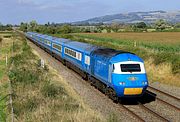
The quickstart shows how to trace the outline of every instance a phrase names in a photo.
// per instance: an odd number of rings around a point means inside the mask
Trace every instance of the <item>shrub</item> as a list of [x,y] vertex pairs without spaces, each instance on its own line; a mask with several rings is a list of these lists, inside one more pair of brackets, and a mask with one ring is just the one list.
[[170,52],[169,54],[165,53],[160,53],[156,54],[154,58],[155,58],[154,63],[157,65],[161,63],[163,63],[167,61],[168,61],[169,63],[172,58],[172,54]]
[[13,102],[15,103],[13,105],[14,109],[14,113],[18,116],[22,115],[23,114],[25,113],[23,112],[31,112],[35,110],[38,106],[39,102],[38,103],[38,99],[33,97],[34,98],[29,98],[25,99],[25,101],[18,102],[20,101]]
[[174,62],[172,64],[172,71],[174,74],[178,74],[179,73],[180,75],[180,59],[178,59],[174,60]]
[[14,43],[13,41],[13,44],[10,49],[12,52],[12,49],[14,53],[15,52],[19,51],[21,47],[20,46],[18,43]]
[[80,108],[82,107],[78,104],[76,103],[65,103],[64,105],[64,109],[67,111],[75,111],[79,109]]
[[9,76],[10,80],[14,82],[14,83],[18,83],[18,82],[22,83],[26,85],[36,83],[38,81],[39,77],[39,73],[38,73],[35,71],[31,69],[23,67],[23,68],[18,69],[16,68],[15,68],[12,70],[11,71],[9,74]]
[[3,39],[0,35],[0,43],[2,43]]
[[28,99],[25,104],[25,108],[26,110],[31,112],[31,111],[35,110],[38,106],[38,104],[39,104],[37,99],[35,98],[30,98],[32,99]]
[[46,82],[43,87],[42,86],[41,92],[43,95],[43,96],[47,97],[51,97],[55,98],[56,97],[61,93],[62,94],[66,94],[64,90],[64,88],[60,87],[50,83],[50,81],[46,81]]

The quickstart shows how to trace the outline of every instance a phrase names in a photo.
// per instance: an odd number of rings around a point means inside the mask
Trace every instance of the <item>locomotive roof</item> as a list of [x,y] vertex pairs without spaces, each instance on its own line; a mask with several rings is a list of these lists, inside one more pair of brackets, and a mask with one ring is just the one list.
[[43,34],[39,34],[34,32],[27,32],[29,33],[37,36],[38,37],[49,40],[55,43],[60,44],[69,42],[72,40],[61,38],[59,38],[47,35]]
[[32,32],[28,32],[28,33],[38,36],[42,38],[47,39],[55,43],[61,44],[64,43],[66,47],[67,45],[68,47],[76,49],[80,51],[84,51],[89,54],[92,53],[94,55],[100,55],[109,59],[119,54],[127,53],[134,54],[132,53],[120,50],[117,50],[109,48],[105,48],[101,47],[86,43],[74,41],[67,39],[54,37],[46,35],[36,33]]
[[68,42],[65,46],[69,46],[68,47],[76,49],[80,51],[84,51],[89,52],[94,49],[95,46],[87,43],[80,42],[74,41],[70,41],[72,42]]
[[61,38],[55,38],[50,40],[52,41],[52,42],[60,44],[70,42],[72,40]]
[[[91,53],[94,55],[100,55],[107,58],[110,58],[119,54],[127,53],[131,53],[129,52],[124,51],[120,50],[117,50],[109,48],[100,48],[95,50]],[[131,54],[133,54],[132,52]]]

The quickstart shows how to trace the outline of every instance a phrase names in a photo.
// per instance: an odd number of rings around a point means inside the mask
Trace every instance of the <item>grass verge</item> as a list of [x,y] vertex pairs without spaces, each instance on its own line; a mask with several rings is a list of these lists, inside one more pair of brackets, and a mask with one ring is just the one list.
[[[0,122],[5,122],[7,120],[8,116],[8,104],[7,104],[9,101],[9,95],[8,97],[9,89],[8,83],[7,68],[9,67],[6,67],[6,56],[7,56],[9,60],[10,55],[11,57],[11,52],[12,44],[14,37],[12,32],[1,32],[0,35],[1,39],[0,44]],[[10,38],[3,37],[3,35],[9,35]]]
[[24,39],[17,54],[10,59],[14,61],[14,64],[9,74],[9,77],[12,82],[12,88],[14,93],[13,102],[14,110],[16,121],[34,121],[38,122],[45,121],[51,121],[55,122],[64,121],[80,121],[78,122],[87,121],[104,121],[100,114],[98,114],[85,105],[81,98],[77,95],[73,89],[61,78],[55,70],[48,66],[44,69],[40,67],[39,62],[39,56],[35,55],[30,47]]

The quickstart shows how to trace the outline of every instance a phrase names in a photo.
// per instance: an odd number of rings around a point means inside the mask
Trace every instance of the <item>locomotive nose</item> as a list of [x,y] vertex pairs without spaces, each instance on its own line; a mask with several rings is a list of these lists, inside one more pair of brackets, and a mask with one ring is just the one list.
[[142,95],[145,91],[148,86],[148,83],[147,78],[145,74],[113,74],[113,81],[115,85],[115,88],[119,94],[120,97],[131,96]]

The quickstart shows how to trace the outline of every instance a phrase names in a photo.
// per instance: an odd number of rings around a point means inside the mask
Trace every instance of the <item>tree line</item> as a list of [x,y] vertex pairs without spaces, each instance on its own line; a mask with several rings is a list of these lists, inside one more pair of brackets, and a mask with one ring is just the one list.
[[13,26],[13,25],[10,24],[4,25],[0,23],[0,31],[11,31]]
[[159,20],[152,24],[146,24],[145,22],[141,22],[130,24],[115,23],[107,24],[100,23],[96,24],[77,25],[67,24],[69,23],[61,24],[49,23],[49,22],[46,24],[39,24],[34,20],[28,23],[21,22],[20,26],[20,30],[25,32],[30,31],[44,33],[52,34],[56,34],[79,33],[102,33],[102,32],[106,33],[115,32],[141,32],[162,31],[180,31],[180,23],[172,24],[164,20]]

